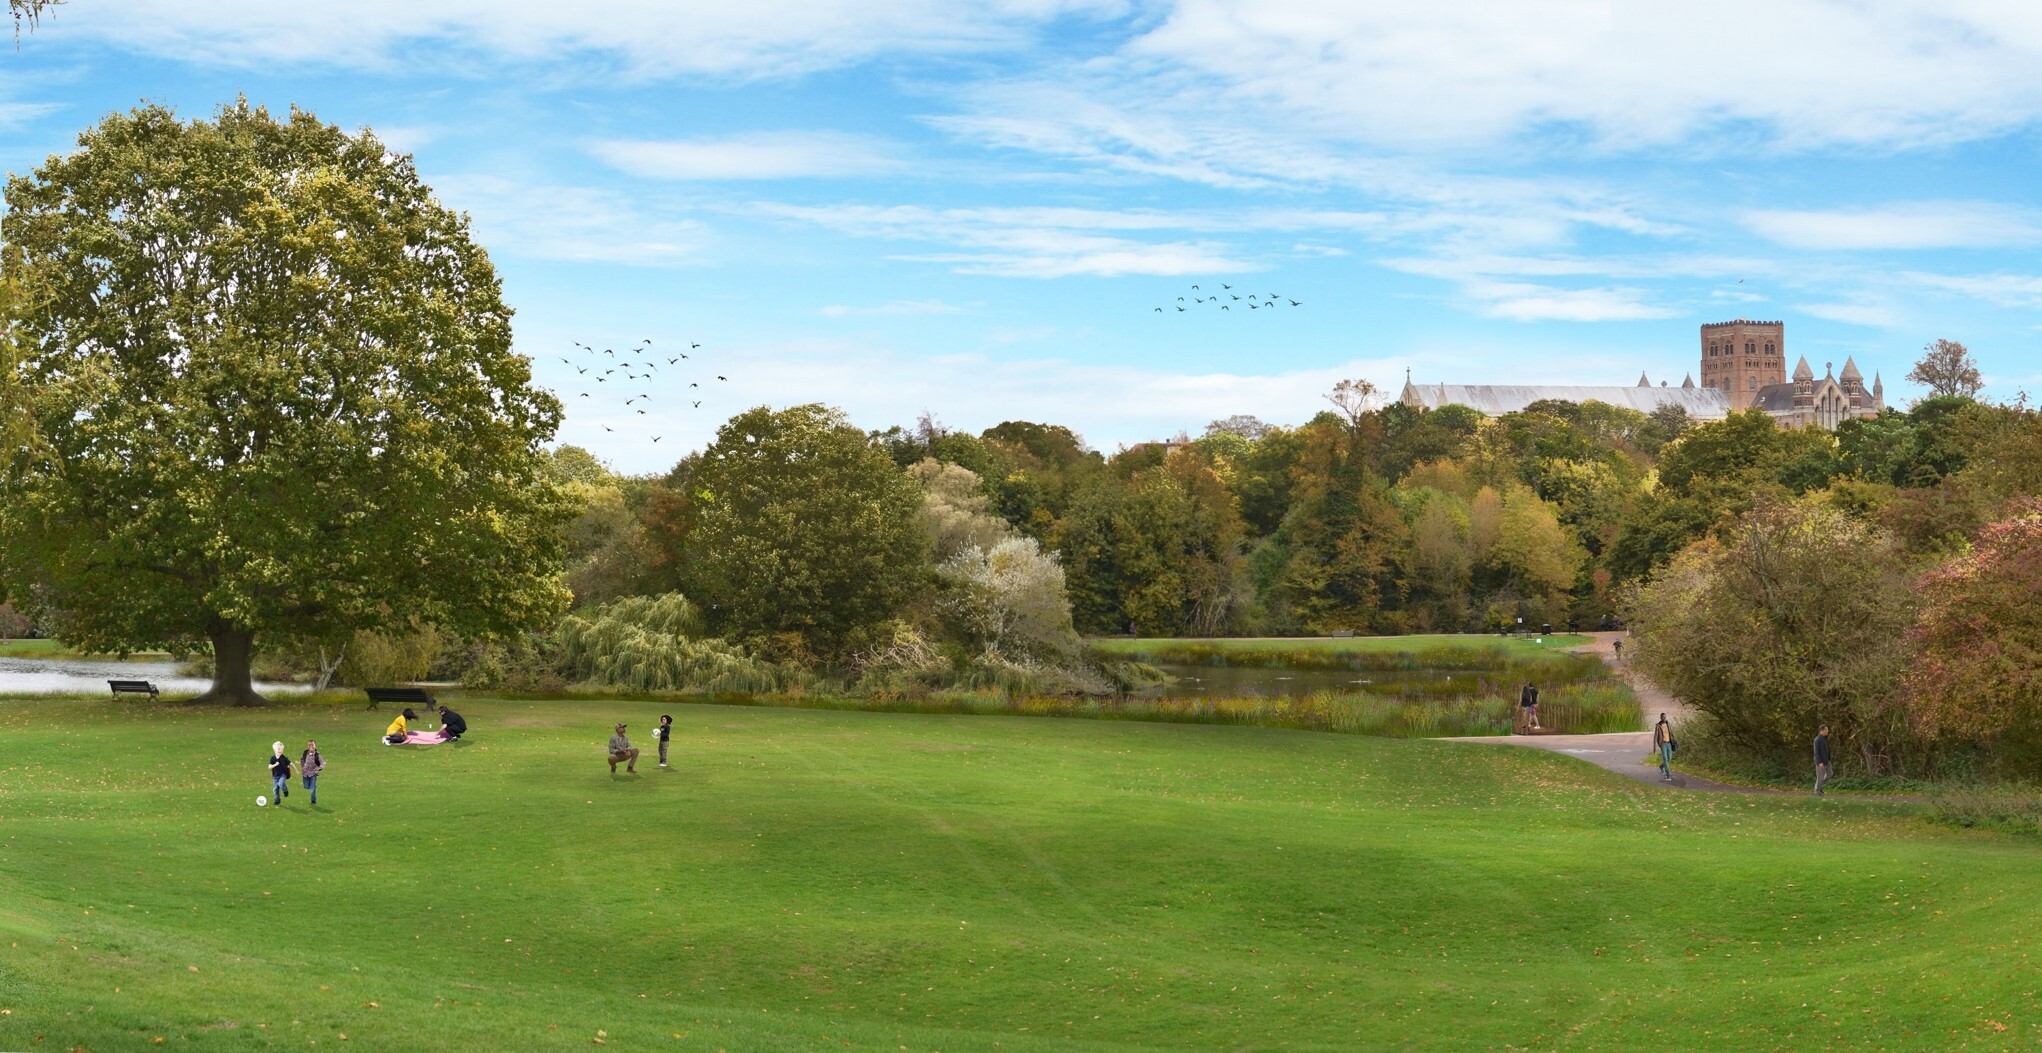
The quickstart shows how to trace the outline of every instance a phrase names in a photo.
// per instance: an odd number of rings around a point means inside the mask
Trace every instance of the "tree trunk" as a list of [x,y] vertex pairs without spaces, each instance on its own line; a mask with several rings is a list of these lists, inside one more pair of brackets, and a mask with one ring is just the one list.
[[214,659],[214,678],[212,686],[194,701],[204,703],[225,703],[244,706],[267,704],[267,700],[253,689],[250,668],[254,633],[216,618],[209,622],[208,633],[212,643]]

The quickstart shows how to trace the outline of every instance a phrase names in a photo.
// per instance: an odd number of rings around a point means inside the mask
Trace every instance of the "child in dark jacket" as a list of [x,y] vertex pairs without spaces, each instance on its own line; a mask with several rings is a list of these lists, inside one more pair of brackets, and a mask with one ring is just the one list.
[[273,754],[269,761],[269,768],[273,778],[273,787],[274,799],[280,804],[283,797],[288,796],[288,782],[292,768],[291,762],[285,753],[283,743],[279,741],[273,744]]

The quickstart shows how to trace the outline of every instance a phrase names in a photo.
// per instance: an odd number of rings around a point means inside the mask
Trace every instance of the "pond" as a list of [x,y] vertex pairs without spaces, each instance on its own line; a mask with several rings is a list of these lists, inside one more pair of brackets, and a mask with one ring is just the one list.
[[[178,675],[179,663],[167,660],[122,660],[111,658],[61,659],[0,657],[0,695],[106,693],[108,679],[147,679],[165,693],[194,694],[207,690],[211,680]],[[303,689],[290,685],[257,683],[255,688],[265,693]]]
[[1402,688],[1456,682],[1465,684],[1471,694],[1484,678],[1481,674],[1464,671],[1430,670],[1364,671],[1198,665],[1151,663],[1174,680],[1143,693],[1156,697],[1175,698],[1208,697],[1301,697],[1320,692],[1395,694]]

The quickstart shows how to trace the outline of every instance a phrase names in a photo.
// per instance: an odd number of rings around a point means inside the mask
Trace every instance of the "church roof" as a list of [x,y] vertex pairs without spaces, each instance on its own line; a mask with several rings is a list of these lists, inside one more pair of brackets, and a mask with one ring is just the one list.
[[1855,363],[1853,357],[1848,356],[1840,378],[1845,379],[1855,379],[1862,380],[1862,375]]
[[1790,382],[1765,385],[1759,388],[1753,405],[1775,415],[1789,413],[1794,410],[1795,383]]
[[1805,357],[1803,355],[1799,360],[1797,365],[1793,373],[1793,377],[1798,380],[1813,380],[1813,375],[1812,370],[1809,366]]
[[1651,386],[1472,385],[1454,384],[1422,384],[1407,382],[1399,399],[1406,404],[1434,410],[1447,405],[1463,405],[1493,417],[1522,410],[1536,401],[1555,400],[1578,403],[1594,401],[1648,413],[1664,405],[1679,405],[1697,419],[1720,419],[1728,415],[1729,406],[1727,393],[1714,388]]

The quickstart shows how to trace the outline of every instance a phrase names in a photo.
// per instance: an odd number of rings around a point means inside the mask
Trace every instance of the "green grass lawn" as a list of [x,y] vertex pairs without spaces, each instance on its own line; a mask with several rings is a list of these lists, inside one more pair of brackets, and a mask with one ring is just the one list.
[[[1584,1049],[2030,1049],[2042,1035],[2031,952],[2042,933],[2042,839],[1936,828],[1889,803],[1664,792],[1541,751],[1237,727],[675,705],[677,769],[612,778],[599,753],[615,718],[649,748],[653,703],[469,700],[469,743],[392,750],[374,742],[388,714],[328,705],[237,711],[135,703],[0,701],[0,1049],[184,1049],[567,1050],[606,1046],[633,1050]],[[319,737],[331,762],[319,807],[254,808],[272,738],[297,748]]]

